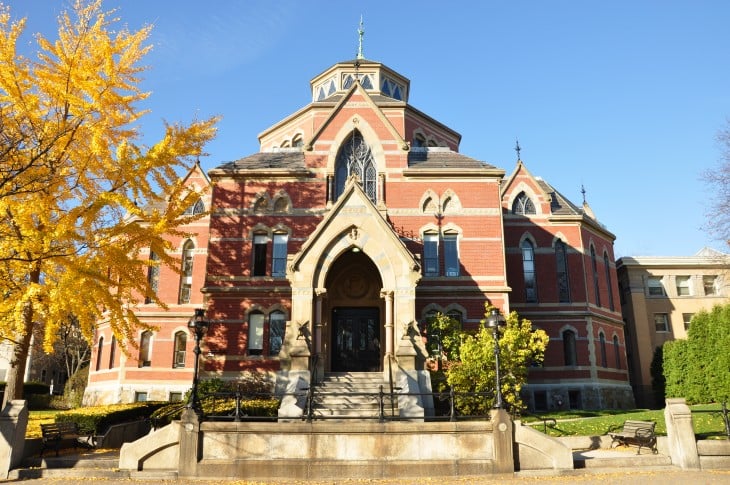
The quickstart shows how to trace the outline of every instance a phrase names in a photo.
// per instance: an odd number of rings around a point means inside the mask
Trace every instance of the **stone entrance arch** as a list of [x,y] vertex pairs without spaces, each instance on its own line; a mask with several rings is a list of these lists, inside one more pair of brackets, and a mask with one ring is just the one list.
[[[331,355],[326,354],[332,347],[332,337],[327,335],[332,310],[337,306],[359,306],[358,302],[366,301],[365,306],[376,307],[380,310],[381,346],[380,356],[385,362],[392,357],[397,357],[397,342],[415,321],[415,299],[416,285],[420,277],[420,266],[376,207],[365,194],[355,178],[348,181],[343,193],[292,261],[287,273],[292,289],[292,307],[290,328],[287,332],[287,351],[292,371],[308,369],[311,355],[319,356],[318,366],[325,370],[331,366]],[[368,274],[359,278],[347,272],[348,268],[359,268]],[[349,289],[340,286],[352,285]]]

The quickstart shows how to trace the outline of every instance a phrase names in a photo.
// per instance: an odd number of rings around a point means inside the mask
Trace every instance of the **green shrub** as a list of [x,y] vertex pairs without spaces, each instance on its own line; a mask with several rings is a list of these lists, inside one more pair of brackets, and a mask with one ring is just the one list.
[[149,418],[158,409],[168,403],[164,402],[146,401],[148,402],[143,402],[124,404],[117,404],[105,406],[100,406],[86,407],[59,412],[55,418],[55,422],[75,422],[82,432],[90,432],[94,434],[103,434],[112,425],[136,420]]
[[89,366],[87,365],[73,374],[65,384],[63,398],[69,408],[76,408],[81,406],[85,389],[88,382]]

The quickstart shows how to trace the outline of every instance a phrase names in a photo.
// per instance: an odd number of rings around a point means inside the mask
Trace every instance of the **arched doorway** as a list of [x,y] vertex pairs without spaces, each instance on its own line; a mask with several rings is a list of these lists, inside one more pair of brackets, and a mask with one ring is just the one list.
[[383,305],[381,296],[382,282],[378,269],[368,256],[358,250],[351,250],[342,254],[333,264],[327,275],[326,281],[329,325],[324,337],[329,341],[326,345],[329,350],[329,368],[333,371],[370,372],[382,370],[383,352],[382,345],[384,334],[382,323]]

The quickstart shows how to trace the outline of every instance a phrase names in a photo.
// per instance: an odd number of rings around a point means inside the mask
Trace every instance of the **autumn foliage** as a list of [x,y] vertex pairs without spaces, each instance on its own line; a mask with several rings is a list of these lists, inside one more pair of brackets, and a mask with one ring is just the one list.
[[25,19],[13,20],[9,8],[0,5],[0,294],[0,337],[15,343],[6,399],[22,394],[22,379],[33,323],[43,325],[44,347],[50,352],[61,324],[74,317],[85,337],[91,340],[96,323],[102,318],[109,322],[121,346],[132,341],[133,332],[140,324],[132,309],[141,297],[156,298],[147,283],[148,258],[139,257],[141,249],[152,247],[164,264],[172,262],[165,254],[170,248],[165,239],[187,220],[183,212],[197,196],[181,186],[180,174],[193,164],[215,132],[216,119],[166,125],[163,139],[151,146],[140,144],[139,119],[146,113],[136,105],[149,96],[139,86],[144,68],[140,63],[150,47],[144,45],[151,27],[132,32],[123,27],[113,13],[103,11],[101,1],[78,1],[58,18],[58,37],[55,41],[36,34],[37,54],[33,59],[19,54],[17,45],[25,26]]

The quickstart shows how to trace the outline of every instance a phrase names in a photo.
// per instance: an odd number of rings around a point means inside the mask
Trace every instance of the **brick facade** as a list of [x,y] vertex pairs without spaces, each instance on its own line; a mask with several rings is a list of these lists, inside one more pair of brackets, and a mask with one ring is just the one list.
[[[422,377],[429,354],[422,340],[408,336],[423,330],[428,313],[439,311],[459,317],[465,329],[475,329],[483,317],[485,301],[505,311],[516,310],[551,336],[544,366],[531,369],[526,398],[532,408],[628,407],[634,404],[628,377],[613,251],[614,236],[598,222],[589,207],[572,204],[547,183],[529,173],[521,160],[509,176],[500,168],[458,153],[460,134],[407,104],[410,81],[380,63],[362,60],[336,64],[312,80],[312,102],[259,135],[260,152],[209,170],[212,187],[210,226],[192,228],[197,235],[193,281],[195,298],[189,305],[171,306],[168,312],[140,307],[140,314],[159,323],[161,330],[154,334],[151,365],[141,367],[133,357],[108,370],[104,365],[89,378],[98,400],[130,400],[130,394],[148,386],[150,399],[190,387],[192,338],[188,339],[185,367],[172,367],[174,333],[184,326],[194,307],[204,305],[212,325],[205,340],[203,373],[233,379],[245,372],[266,372],[282,389],[308,373],[314,354],[321,371],[384,371],[390,363]],[[160,273],[161,289],[174,300],[180,279],[176,273]],[[570,352],[566,350],[566,330],[572,332]],[[558,269],[556,246],[564,245]],[[527,240],[531,246],[529,263],[523,246]],[[105,390],[114,381],[116,397]]]

